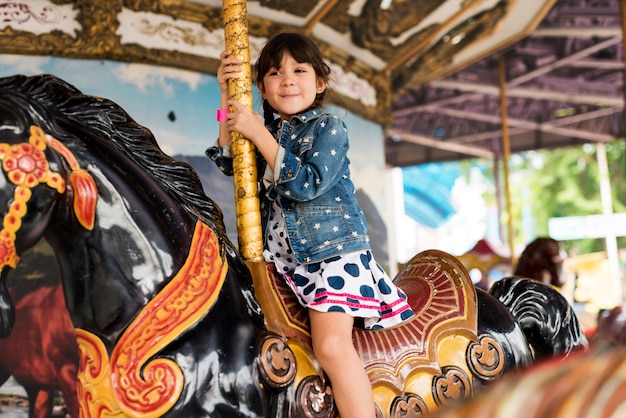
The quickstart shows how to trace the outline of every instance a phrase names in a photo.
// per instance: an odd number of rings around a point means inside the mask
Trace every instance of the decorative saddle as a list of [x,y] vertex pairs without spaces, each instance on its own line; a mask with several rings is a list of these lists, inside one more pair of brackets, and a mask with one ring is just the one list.
[[[452,400],[462,399],[472,395],[474,377],[484,381],[499,378],[504,368],[504,355],[499,344],[488,334],[479,336],[477,328],[477,301],[476,292],[466,269],[456,258],[442,251],[430,250],[420,253],[407,263],[393,282],[404,291],[416,315],[405,323],[389,329],[375,330],[354,329],[353,339],[371,381],[380,416],[389,417],[406,417],[421,416]],[[311,352],[308,316],[307,311],[299,305],[293,293],[271,264],[267,264],[269,280],[264,283],[255,283],[255,290],[265,314],[268,329],[279,336],[269,336],[261,346],[261,373],[271,386],[286,386],[295,379],[299,391],[317,391],[322,395],[328,392],[320,381],[310,382],[310,375],[323,375]],[[300,395],[303,400],[316,398],[309,393]],[[323,416],[315,409],[315,416]]]

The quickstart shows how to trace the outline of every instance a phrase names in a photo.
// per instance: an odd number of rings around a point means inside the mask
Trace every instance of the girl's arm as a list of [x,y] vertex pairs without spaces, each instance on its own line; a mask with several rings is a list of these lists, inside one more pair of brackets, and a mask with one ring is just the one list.
[[[217,80],[220,91],[220,109],[229,109],[228,101],[229,97],[228,92],[228,80],[238,78],[238,73],[242,70],[240,58],[229,58],[232,52],[229,50],[224,50],[220,55],[220,65],[217,72]],[[231,140],[231,136],[227,126],[226,122],[220,122],[219,131],[218,144],[223,147],[228,145]]]
[[237,132],[253,142],[272,170],[274,170],[275,162],[278,151],[278,145],[272,134],[268,131],[259,115],[253,113],[239,102],[234,100],[229,100],[228,93],[228,79],[237,79],[242,68],[240,64],[241,60],[237,58],[228,58],[233,51],[225,50],[220,55],[221,62],[217,72],[217,78],[221,93],[220,100],[220,109],[227,109],[233,108],[237,109],[226,116],[226,121],[220,122],[219,137],[218,144],[223,147],[227,146],[231,139],[231,132]]

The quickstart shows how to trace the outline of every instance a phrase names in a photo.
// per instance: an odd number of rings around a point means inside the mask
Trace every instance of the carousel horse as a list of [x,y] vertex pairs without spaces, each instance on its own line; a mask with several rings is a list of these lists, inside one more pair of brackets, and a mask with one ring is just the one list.
[[553,286],[559,288],[565,284],[562,272],[562,268],[565,255],[558,241],[548,237],[538,237],[527,245],[521,254],[513,273],[515,275],[533,279]]
[[[161,152],[152,134],[111,101],[85,95],[58,77],[43,75],[34,77],[16,76],[0,79],[0,156],[4,173],[0,177],[0,204],[4,217],[0,234],[0,337],[12,332],[14,309],[6,289],[6,278],[19,262],[19,255],[44,237],[57,255],[68,311],[74,326],[79,350],[78,397],[83,417],[123,416],[144,417],[336,417],[330,384],[312,354],[306,313],[269,265],[262,264],[267,281],[244,260],[227,237],[219,208],[205,194],[195,170]],[[418,417],[449,402],[468,397],[510,371],[531,364],[539,346],[560,338],[554,351],[565,355],[587,347],[576,318],[558,304],[541,305],[559,294],[547,285],[536,290],[539,300],[531,300],[520,293],[507,297],[475,289],[463,265],[449,254],[432,250],[417,254],[394,279],[406,293],[417,317],[400,326],[382,330],[354,329],[354,341],[372,384],[379,417]],[[525,313],[540,307],[552,326],[533,328],[535,316],[527,314],[521,323],[506,303]],[[520,290],[529,280],[520,280],[515,286]]]
[[589,418],[622,418],[626,409],[626,357],[622,348],[605,351],[592,350],[586,353],[580,353],[562,361],[555,358],[541,362],[528,369],[511,373],[489,388],[489,392],[440,409],[432,414],[431,418],[501,417],[512,418],[545,418],[566,417]]
[[74,330],[64,303],[63,292],[60,283],[54,286],[36,285],[34,290],[32,285],[19,284],[9,289],[15,305],[16,315],[16,323],[14,331],[8,338],[0,339],[0,386],[12,376],[25,389],[29,404],[29,418],[47,418],[52,416],[55,392],[60,391],[63,396],[68,413],[73,418],[79,418],[79,409],[76,390],[76,382],[78,366],[78,352]]
[[479,416],[517,418],[544,418],[563,417],[598,418],[625,417],[626,405],[626,356],[623,351],[626,344],[626,314],[621,306],[608,310],[603,310],[598,313],[596,332],[589,337],[590,347],[589,351],[575,354],[564,360],[559,357],[547,357],[542,361],[527,369],[510,373],[491,387],[489,393],[483,393],[470,400],[466,400],[442,409],[433,414],[433,418],[461,418]]

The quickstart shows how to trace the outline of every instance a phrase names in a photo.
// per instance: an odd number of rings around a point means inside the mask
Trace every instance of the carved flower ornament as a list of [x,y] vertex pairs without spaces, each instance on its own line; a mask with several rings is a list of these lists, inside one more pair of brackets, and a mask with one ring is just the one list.
[[95,217],[95,207],[97,196],[97,187],[91,175],[84,170],[80,168],[76,159],[69,149],[52,137],[44,133],[39,127],[31,126],[29,141],[17,144],[0,143],[0,159],[8,180],[16,186],[13,198],[3,219],[0,235],[0,267],[8,266],[15,268],[19,260],[15,248],[16,234],[22,224],[22,218],[27,214],[27,204],[32,195],[31,189],[41,184],[45,184],[61,194],[66,191],[66,182],[60,174],[50,170],[49,163],[44,152],[47,146],[52,147],[64,157],[72,170],[70,181],[74,191],[74,212],[81,225],[89,230],[93,229]]

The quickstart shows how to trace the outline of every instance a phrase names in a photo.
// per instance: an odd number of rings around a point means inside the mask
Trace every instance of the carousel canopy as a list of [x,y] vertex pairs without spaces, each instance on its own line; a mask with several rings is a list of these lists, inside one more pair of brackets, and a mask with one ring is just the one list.
[[[267,39],[280,31],[306,32],[318,43],[334,71],[333,83],[339,104],[362,117],[386,125],[386,159],[390,166],[404,166],[474,157],[499,156],[500,132],[500,75],[504,73],[512,151],[577,144],[590,141],[611,141],[620,131],[617,123],[623,104],[623,46],[619,0],[264,0],[247,2],[251,54],[253,61]],[[210,73],[217,71],[218,55],[224,44],[221,0],[27,0],[0,3],[0,52],[116,60],[163,65]]]
[[[387,162],[393,166],[407,166],[477,157],[492,158],[502,155],[502,115],[506,114],[511,154],[534,149],[564,147],[596,142],[608,142],[624,137],[623,119],[624,97],[624,67],[623,20],[619,0],[558,0],[529,35],[461,69],[418,86],[411,87],[393,99],[393,120],[386,139]],[[506,95],[506,101],[501,101],[501,94]]]

